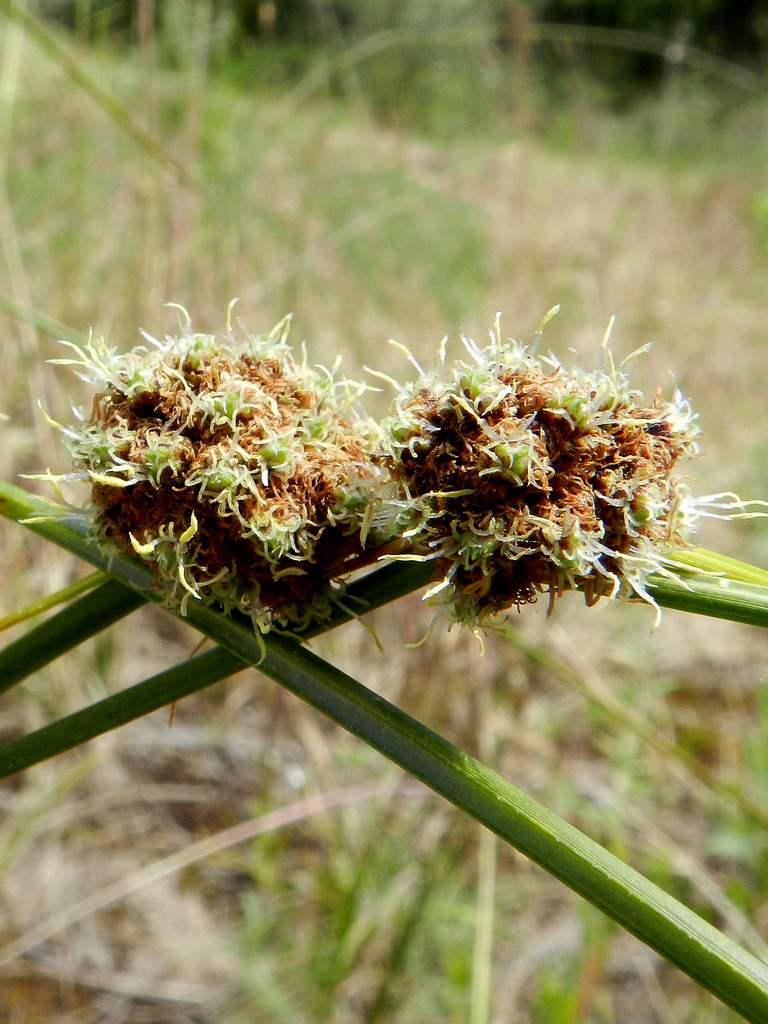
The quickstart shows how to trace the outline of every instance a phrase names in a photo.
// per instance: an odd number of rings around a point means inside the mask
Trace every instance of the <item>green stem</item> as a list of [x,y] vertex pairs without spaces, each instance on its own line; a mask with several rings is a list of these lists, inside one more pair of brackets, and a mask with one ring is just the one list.
[[[196,685],[207,685],[223,671],[250,663],[411,773],[568,885],[684,971],[750,1021],[768,1023],[768,968],[666,893],[491,770],[357,682],[291,640],[272,634],[260,639],[240,623],[198,603],[191,603],[187,620],[225,649],[193,660]],[[106,556],[87,540],[87,525],[75,517],[64,520],[32,524],[32,528],[103,567]],[[26,518],[45,504],[7,485],[0,485],[0,511],[14,518]],[[140,587],[149,598],[157,599],[146,585],[145,567],[126,559],[115,558],[108,569],[123,582]],[[168,672],[150,681],[158,699],[175,699],[158,681],[168,682]],[[170,671],[180,686],[188,665]],[[132,714],[137,711],[136,687],[131,689]],[[705,594],[705,604],[713,608],[717,595]],[[121,693],[110,699],[119,709]],[[36,733],[38,752],[43,730]],[[20,740],[14,746],[18,756]]]
[[649,583],[647,589],[656,602],[664,607],[768,628],[768,587],[747,583],[739,583],[699,576],[691,576],[682,580],[654,577]]
[[170,153],[161,141],[135,120],[129,111],[104,89],[94,77],[68,52],[64,49],[42,21],[26,9],[26,5],[15,0],[0,0],[0,7],[8,18],[21,25],[28,35],[44,53],[59,66],[71,81],[91,98],[116,125],[148,154],[174,172],[180,183],[194,190],[201,191],[204,187],[187,166]]
[[[0,650],[0,693],[4,692],[71,649],[123,618],[146,602],[144,597],[115,579],[111,579],[99,588],[50,618]],[[425,571],[418,575],[400,565],[389,564],[350,585],[345,592],[346,601],[355,606],[360,615],[387,604],[427,584],[433,577]],[[338,608],[327,622],[306,630],[302,637],[309,639],[349,621],[353,617],[350,611]]]
[[0,694],[80,643],[121,619],[144,603],[144,599],[133,590],[128,589],[116,580],[108,580],[100,586],[0,650]]
[[549,871],[678,966],[751,1021],[768,1021],[768,968],[674,899],[471,756],[464,753],[350,677],[288,639],[276,636],[265,637],[266,653],[262,656],[258,639],[243,626],[208,608],[196,609],[195,624],[225,648],[209,652],[7,745],[2,752],[2,773],[16,771],[204,687],[251,664],[384,754]]
[[[753,1022],[768,1021],[768,968],[652,883],[494,772],[336,669],[296,645],[277,637],[270,640],[261,670],[411,773],[568,885]],[[223,623],[207,624],[208,634],[228,649],[245,654],[254,638],[239,638]]]
[[[0,780],[49,759],[225,678],[244,667],[241,659],[218,648],[144,681],[5,745],[0,750]],[[110,580],[106,585],[0,651],[0,693],[8,689],[21,679],[144,603],[144,599],[117,580]],[[398,598],[414,589],[414,577],[401,566],[389,565],[350,586],[347,595],[371,610]],[[340,608],[331,621],[307,631],[308,639],[348,621],[351,615]]]
[[670,560],[675,563],[693,569],[700,569],[706,572],[719,574],[731,580],[759,585],[768,586],[768,570],[744,562],[701,547],[687,549],[680,549],[670,552]]
[[74,582],[43,598],[31,603],[24,608],[0,619],[0,632],[35,617],[52,608],[69,601],[91,590],[107,580],[106,574],[100,572],[95,572]]
[[207,652],[54,722],[5,745],[0,750],[0,778],[7,777],[81,744],[221,680],[246,667],[240,658],[218,648]]
[[29,307],[25,307],[6,294],[0,293],[0,308],[23,323],[28,324],[58,340],[63,339],[80,345],[87,343],[88,337],[82,333],[49,316]]

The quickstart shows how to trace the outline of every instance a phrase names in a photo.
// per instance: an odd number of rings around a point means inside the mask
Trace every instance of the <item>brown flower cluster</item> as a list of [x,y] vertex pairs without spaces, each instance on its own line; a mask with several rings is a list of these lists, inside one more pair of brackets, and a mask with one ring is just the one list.
[[459,364],[444,379],[426,374],[400,391],[395,415],[387,422],[388,442],[383,461],[408,499],[400,507],[401,528],[424,557],[437,560],[441,582],[434,590],[446,589],[456,618],[475,626],[495,612],[534,601],[542,590],[554,597],[566,589],[583,588],[589,601],[622,591],[645,596],[643,577],[658,567],[664,550],[682,542],[687,531],[684,489],[673,473],[679,461],[693,451],[695,430],[689,408],[679,395],[666,402],[659,393],[649,404],[629,388],[626,376],[611,365],[608,372],[566,371],[554,358],[537,359],[524,347],[496,336],[487,350],[466,342],[474,361]]
[[248,612],[262,629],[275,625],[295,627],[330,614],[333,595],[332,580],[348,571],[350,561],[361,555],[370,526],[369,498],[380,473],[371,461],[367,425],[353,413],[352,402],[362,389],[325,371],[295,364],[286,346],[284,324],[267,338],[248,336],[243,342],[187,332],[147,350],[118,356],[103,347],[81,352],[81,361],[107,386],[94,397],[92,416],[71,434],[70,444],[77,466],[90,476],[100,534],[122,548],[131,547],[154,565],[169,594],[178,599],[201,598]]

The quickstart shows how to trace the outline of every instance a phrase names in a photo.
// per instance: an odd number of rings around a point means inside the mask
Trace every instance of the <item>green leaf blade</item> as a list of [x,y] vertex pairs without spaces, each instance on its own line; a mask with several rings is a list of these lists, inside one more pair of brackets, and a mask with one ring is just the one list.
[[67,751],[81,744],[221,680],[246,667],[242,660],[226,651],[217,648],[156,675],[142,682],[4,745],[0,750],[0,778],[5,778]]
[[[768,967],[651,882],[493,771],[360,684],[288,638],[272,635],[257,638],[244,624],[192,601],[185,619],[225,649],[209,653],[225,659],[185,685],[207,685],[226,664],[251,664],[399,765],[583,896],[750,1021],[768,1023]],[[768,589],[745,584],[725,586],[692,576],[689,586],[665,580],[654,582],[654,598],[670,607],[683,606],[724,617],[768,625]],[[153,600],[160,600],[143,571],[145,567],[128,559],[115,558],[106,566],[107,556],[91,543],[82,522],[75,519],[33,524],[31,528],[90,561]],[[21,519],[34,513],[35,500],[9,485],[0,485],[0,512]],[[156,700],[176,699],[166,693],[156,693]],[[176,668],[181,675],[190,670],[186,664]],[[157,689],[157,679],[149,681]]]
[[720,580],[698,576],[692,576],[680,581],[655,576],[648,586],[649,593],[662,607],[768,628],[768,587],[754,584]]
[[82,642],[126,616],[144,603],[143,597],[114,580],[108,580],[0,650],[0,693],[7,690]]

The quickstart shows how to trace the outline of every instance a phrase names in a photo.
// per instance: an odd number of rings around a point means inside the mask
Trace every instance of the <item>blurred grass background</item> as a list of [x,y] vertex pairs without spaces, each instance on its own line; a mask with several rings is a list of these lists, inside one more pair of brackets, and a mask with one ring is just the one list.
[[[594,363],[606,322],[616,312],[615,350],[621,358],[651,339],[656,345],[633,371],[643,389],[682,387],[701,415],[703,455],[689,470],[692,490],[767,495],[765,416],[768,104],[763,75],[767,27],[758,3],[729,18],[719,4],[538,3],[505,0],[392,3],[53,0],[21,6],[36,22],[0,15],[0,290],[2,347],[0,476],[67,467],[58,439],[35,408],[39,398],[57,420],[88,393],[66,371],[46,365],[66,327],[104,334],[122,348],[176,325],[166,300],[185,304],[201,330],[221,329],[232,296],[245,325],[258,332],[293,311],[293,341],[327,364],[340,352],[352,377],[368,364],[403,378],[410,370],[385,341],[394,336],[428,363],[442,335],[483,338],[499,309],[509,334],[529,338],[549,306],[563,306],[544,340],[562,359]],[[172,726],[160,712],[0,788],[0,1021],[16,1022],[330,1022],[521,1024],[726,1022],[735,1016],[554,881],[252,671],[180,705]],[[386,653],[357,624],[317,643],[320,652],[501,771],[762,956],[768,924],[768,699],[765,637],[756,630],[667,612],[657,633],[644,607],[584,608],[571,596],[547,620],[538,606],[513,617],[508,638],[490,636],[482,658],[472,637],[437,629],[416,649],[430,619],[416,598],[371,616]],[[197,638],[156,610],[146,609],[0,699],[0,736],[8,739],[186,657]],[[85,570],[8,524],[0,524],[4,577],[0,616],[64,584]],[[765,527],[711,524],[699,539],[738,557],[768,563]]]

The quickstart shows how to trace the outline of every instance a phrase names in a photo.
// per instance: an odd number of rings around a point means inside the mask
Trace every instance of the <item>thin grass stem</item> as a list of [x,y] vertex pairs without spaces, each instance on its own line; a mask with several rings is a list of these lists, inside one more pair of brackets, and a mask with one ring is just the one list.
[[691,576],[682,581],[653,576],[646,587],[654,600],[662,607],[768,628],[768,587],[749,583],[741,583],[728,580],[714,580],[699,576]]
[[287,638],[267,635],[263,654],[257,639],[245,627],[208,608],[196,609],[195,624],[227,649],[215,649],[6,746],[0,758],[0,775],[36,763],[44,749],[67,749],[82,742],[87,734],[98,734],[206,686],[250,664],[320,710],[478,820],[627,928],[751,1021],[768,1021],[768,968],[649,881],[475,759],[462,752],[360,684]]
[[[488,768],[351,678],[290,639],[271,634],[259,639],[243,624],[197,602],[191,605],[186,620],[222,647],[194,659],[191,680],[189,664],[170,669],[172,685],[191,692],[239,665],[251,664],[432,788],[573,889],[685,972],[748,1020],[768,1023],[768,967],[637,872]],[[106,558],[91,542],[77,517],[34,523],[30,527],[103,568]],[[0,511],[14,518],[27,518],[44,503],[8,485],[0,485]],[[114,559],[109,569],[125,583],[142,585],[144,567],[126,559]],[[177,698],[167,690],[168,673],[160,673],[150,690],[163,678],[162,692],[154,696],[163,703]],[[716,597],[705,592],[704,601],[711,609]],[[19,764],[19,740],[12,750]],[[135,712],[136,687],[129,698]],[[123,693],[109,699],[119,706]],[[747,592],[763,592],[761,587],[749,587]],[[144,582],[144,595],[153,597]],[[72,715],[67,728],[72,738]],[[750,602],[742,593],[741,605]],[[37,734],[38,750],[42,729]]]
[[139,594],[114,580],[108,580],[73,603],[0,650],[0,693],[4,692],[71,649],[129,614],[145,602]]
[[620,702],[600,680],[585,676],[570,663],[527,639],[517,627],[507,624],[502,631],[504,638],[518,649],[531,665],[537,666],[566,685],[578,691],[589,701],[634,735],[658,756],[655,760],[663,773],[675,769],[679,780],[694,798],[713,800],[743,816],[748,816],[764,828],[768,828],[768,806],[756,802],[741,790],[735,783],[718,778],[712,769],[680,744],[666,738],[646,719]]
[[246,667],[241,659],[226,651],[216,648],[139,683],[6,744],[0,750],[0,778],[5,778],[77,746],[223,679]]
[[0,292],[0,309],[12,316],[21,322],[45,333],[52,337],[69,341],[81,345],[87,342],[87,335],[33,308],[24,305],[7,295]]
[[0,618],[0,632],[37,616],[59,605],[67,602],[91,590],[108,579],[103,572],[97,571],[70,584],[49,595],[31,603],[24,608],[16,612]]
[[23,27],[27,34],[48,57],[56,63],[73,83],[91,98],[123,133],[129,137],[154,159],[173,171],[181,184],[194,190],[203,191],[203,186],[193,173],[165,147],[163,143],[136,121],[128,110],[100,85],[98,81],[69,53],[60,44],[40,19],[36,17],[19,0],[0,0],[0,7],[8,17]]
[[696,547],[691,549],[682,549],[675,551],[671,557],[675,563],[689,567],[694,570],[702,570],[709,573],[717,573],[724,577],[733,581],[768,586],[768,570],[701,547]]

